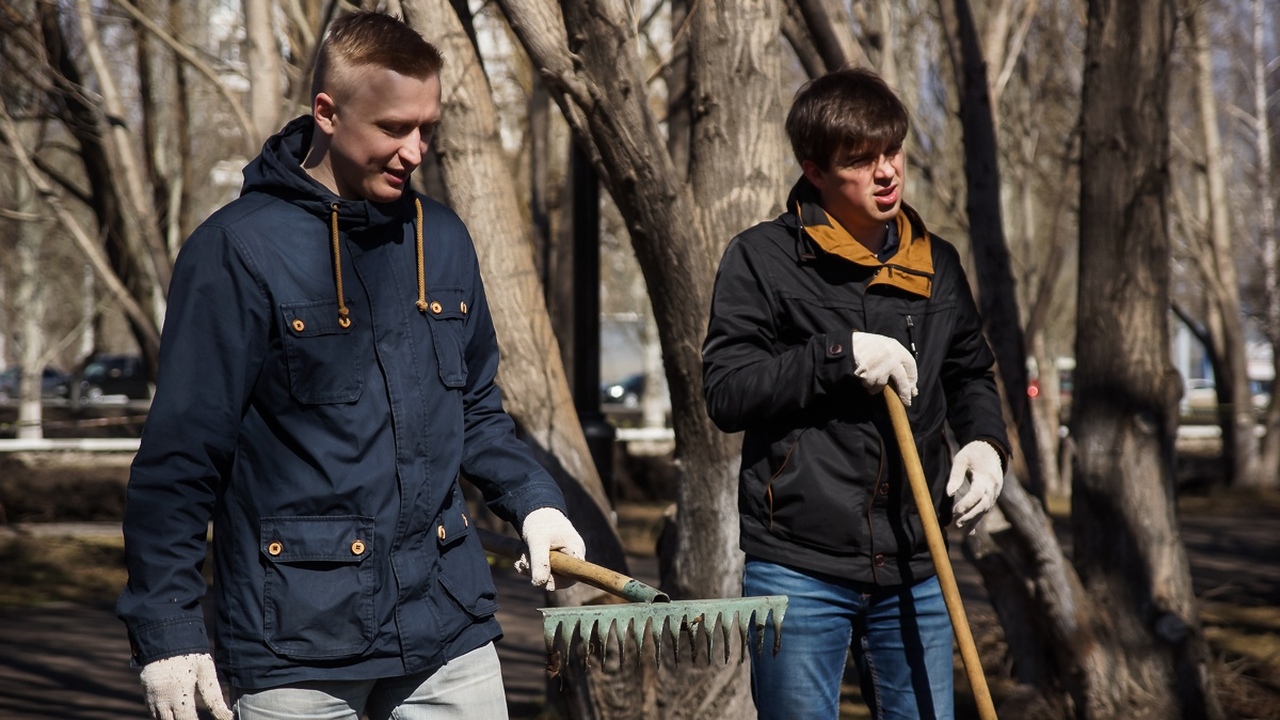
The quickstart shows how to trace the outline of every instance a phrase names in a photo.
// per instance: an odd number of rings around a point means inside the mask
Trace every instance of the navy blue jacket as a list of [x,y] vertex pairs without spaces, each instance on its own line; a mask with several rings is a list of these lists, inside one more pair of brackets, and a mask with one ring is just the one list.
[[[560,491],[515,433],[494,381],[500,356],[473,245],[461,220],[445,207],[422,196],[426,309],[419,310],[413,192],[388,205],[342,200],[308,177],[299,167],[313,129],[310,117],[300,117],[271,139],[246,169],[243,195],[204,221],[183,247],[175,265],[162,339],[157,390],[130,478],[124,526],[129,582],[118,604],[138,663],[210,649],[198,600],[205,594],[206,533],[212,520],[217,662],[223,678],[239,688],[261,688],[305,680],[379,678],[428,670],[499,637],[495,588],[458,483],[461,474],[480,488],[495,513],[518,524],[535,508],[565,508]],[[339,322],[330,232],[335,208],[348,327]]]

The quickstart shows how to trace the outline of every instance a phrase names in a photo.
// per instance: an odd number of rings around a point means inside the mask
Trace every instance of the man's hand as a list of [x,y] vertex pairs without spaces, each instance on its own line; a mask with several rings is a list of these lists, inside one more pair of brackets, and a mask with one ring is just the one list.
[[854,372],[869,392],[878,393],[891,381],[903,404],[909,406],[917,392],[917,364],[911,353],[896,340],[882,335],[854,331],[851,337],[851,346]]
[[155,661],[145,665],[142,670],[141,677],[146,703],[153,720],[197,720],[196,697],[197,692],[216,720],[232,720],[233,714],[225,703],[218,683],[215,665],[211,656],[207,653],[176,656]]
[[523,522],[522,534],[529,551],[516,562],[515,567],[520,573],[528,572],[534,585],[541,586],[548,590],[565,589],[576,583],[564,579],[558,584],[550,569],[550,550],[557,550],[581,560],[585,558],[585,543],[564,514],[555,508],[540,508],[530,513]]
[[1003,485],[1003,471],[999,454],[987,441],[977,440],[968,443],[956,453],[946,491],[949,496],[957,497],[953,510],[957,528],[972,524],[971,535],[976,529],[977,524],[985,513],[995,504]]

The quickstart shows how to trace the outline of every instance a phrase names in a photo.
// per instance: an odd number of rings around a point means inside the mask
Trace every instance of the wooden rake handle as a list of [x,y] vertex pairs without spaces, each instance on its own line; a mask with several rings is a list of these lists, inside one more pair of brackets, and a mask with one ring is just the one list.
[[887,386],[883,393],[903,460],[914,500],[920,515],[934,566],[951,619],[955,635],[981,720],[997,720],[995,709],[963,605],[942,533],[940,528],[904,405],[895,391]]
[[[640,581],[599,565],[575,558],[557,550],[550,552],[551,571],[556,575],[582,582],[632,602],[669,602],[668,595]],[[526,550],[525,544],[518,539],[476,527],[484,550],[516,561]]]

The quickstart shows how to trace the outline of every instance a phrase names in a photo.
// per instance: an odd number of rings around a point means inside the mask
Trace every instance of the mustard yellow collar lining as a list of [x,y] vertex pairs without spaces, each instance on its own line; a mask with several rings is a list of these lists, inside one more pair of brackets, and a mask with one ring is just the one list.
[[[803,228],[823,251],[864,267],[875,268],[875,275],[868,286],[888,285],[925,298],[931,297],[933,270],[930,237],[914,210],[905,204],[895,218],[900,244],[895,254],[883,263],[818,205],[805,208],[806,202],[797,202],[796,212]],[[805,224],[806,215],[812,224]]]

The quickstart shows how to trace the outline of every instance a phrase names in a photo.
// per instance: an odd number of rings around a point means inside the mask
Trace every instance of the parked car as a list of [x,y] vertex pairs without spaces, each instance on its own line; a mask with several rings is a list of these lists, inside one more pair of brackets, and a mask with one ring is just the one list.
[[151,397],[151,389],[143,360],[140,356],[128,355],[99,355],[92,358],[86,365],[80,375],[80,402],[97,403],[110,396],[122,396],[128,399],[147,399]]
[[645,373],[639,373],[627,377],[617,382],[603,386],[601,390],[601,404],[606,405],[619,405],[628,409],[638,408],[643,397],[645,388]]
[[[1181,421],[1185,423],[1216,423],[1218,419],[1218,397],[1214,379],[1193,378],[1187,380],[1180,408]],[[1264,380],[1250,379],[1249,388],[1254,414],[1261,418],[1266,411],[1271,399],[1272,383],[1270,379]]]
[[[51,366],[46,366],[43,370],[41,376],[41,397],[47,399],[68,398],[72,380],[70,375]],[[0,373],[0,403],[7,403],[17,401],[21,394],[21,369],[16,366]]]

